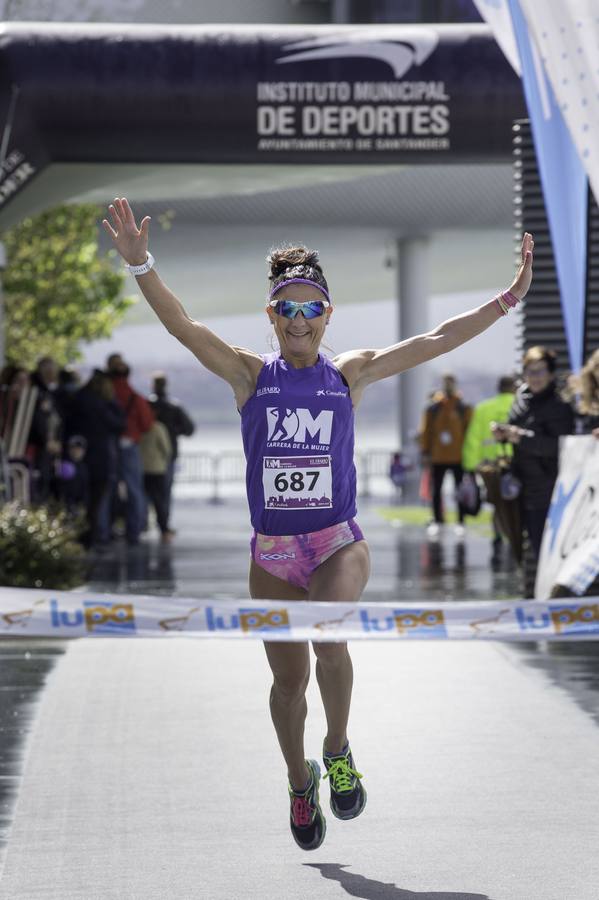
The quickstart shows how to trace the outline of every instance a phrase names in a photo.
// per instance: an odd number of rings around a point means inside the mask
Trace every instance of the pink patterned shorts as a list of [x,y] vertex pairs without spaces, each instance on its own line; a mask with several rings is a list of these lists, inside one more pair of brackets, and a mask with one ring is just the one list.
[[312,573],[320,565],[342,547],[364,539],[361,531],[353,518],[324,529],[306,534],[267,536],[254,532],[251,542],[251,558],[261,567],[273,575],[295,585],[307,590]]

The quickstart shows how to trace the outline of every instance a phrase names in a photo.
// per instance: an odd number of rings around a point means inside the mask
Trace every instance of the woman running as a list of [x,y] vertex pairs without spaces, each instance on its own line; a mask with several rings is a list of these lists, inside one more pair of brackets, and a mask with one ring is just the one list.
[[[266,310],[281,350],[265,356],[224,342],[202,324],[191,319],[154,269],[154,259],[148,252],[149,216],[138,227],[126,198],[117,198],[109,208],[111,220],[102,222],[148,302],[168,331],[192,351],[203,365],[231,385],[241,417],[242,436],[247,463],[247,492],[253,528],[249,582],[251,598],[293,601],[358,601],[369,578],[369,549],[356,522],[356,478],[353,460],[354,412],[367,386],[452,350],[486,330],[524,297],[531,282],[533,241],[529,234],[523,235],[521,264],[509,289],[478,308],[444,322],[434,330],[380,350],[353,350],[328,359],[319,350],[333,310],[329,289],[316,253],[303,247],[286,247],[270,253],[270,285]],[[288,772],[291,832],[297,844],[306,851],[318,848],[324,839],[327,825],[319,803],[320,764],[305,757],[303,741],[310,659],[308,643],[264,642],[273,677],[269,708]],[[354,674],[346,643],[314,643],[316,674],[328,725],[322,755],[330,787],[330,804],[333,815],[343,820],[356,818],[366,806],[366,794],[346,736]]]

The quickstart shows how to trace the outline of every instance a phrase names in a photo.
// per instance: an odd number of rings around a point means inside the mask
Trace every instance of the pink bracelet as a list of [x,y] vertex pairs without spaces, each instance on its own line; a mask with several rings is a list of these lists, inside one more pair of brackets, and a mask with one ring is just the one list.
[[515,297],[508,289],[500,294],[509,307],[513,308],[520,302],[519,298]]

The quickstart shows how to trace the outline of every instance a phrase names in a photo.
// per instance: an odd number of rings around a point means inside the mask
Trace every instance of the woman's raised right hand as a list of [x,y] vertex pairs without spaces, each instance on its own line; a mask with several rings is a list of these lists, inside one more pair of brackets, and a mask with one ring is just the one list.
[[111,237],[116,248],[128,265],[141,265],[145,263],[147,258],[150,216],[145,216],[138,228],[130,206],[126,198],[116,198],[109,208],[112,224],[105,218],[102,223],[104,228]]

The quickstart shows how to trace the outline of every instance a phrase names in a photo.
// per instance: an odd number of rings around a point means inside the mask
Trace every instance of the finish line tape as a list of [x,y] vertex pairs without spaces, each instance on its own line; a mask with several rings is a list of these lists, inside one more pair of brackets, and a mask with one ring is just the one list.
[[186,637],[306,641],[449,639],[514,641],[521,640],[599,640],[599,598],[540,601],[470,601],[395,603],[349,603],[242,600],[217,600],[205,602],[185,598],[143,595],[124,595],[9,588],[0,588],[0,638],[27,637]]

